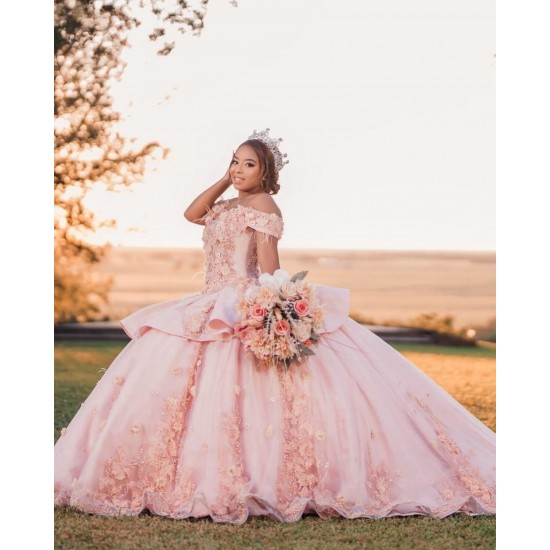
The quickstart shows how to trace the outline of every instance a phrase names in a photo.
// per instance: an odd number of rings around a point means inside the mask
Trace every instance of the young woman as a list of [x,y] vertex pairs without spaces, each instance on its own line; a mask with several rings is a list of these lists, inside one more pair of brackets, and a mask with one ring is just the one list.
[[[102,515],[136,515],[145,509],[155,514],[176,518],[209,516],[216,522],[244,523],[249,515],[264,515],[279,521],[296,521],[309,512],[323,517],[368,518],[418,514],[441,518],[459,511],[471,515],[495,513],[495,433],[391,346],[349,317],[349,289],[312,284],[326,314],[314,354],[288,368],[270,366],[250,352],[239,337],[238,303],[251,287],[257,287],[266,274],[281,274],[277,245],[283,233],[283,217],[273,197],[279,190],[278,176],[286,161],[268,130],[255,133],[238,147],[223,178],[199,195],[184,212],[187,220],[204,226],[203,240],[207,260],[204,290],[192,296],[150,305],[119,321],[131,339],[100,379],[55,445],[55,503]],[[236,200],[216,200],[232,185],[239,191]]]

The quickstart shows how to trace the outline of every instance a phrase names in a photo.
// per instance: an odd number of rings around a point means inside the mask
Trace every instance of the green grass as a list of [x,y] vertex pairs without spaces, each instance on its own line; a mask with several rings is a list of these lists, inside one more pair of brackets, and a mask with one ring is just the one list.
[[82,403],[87,397],[102,374],[99,369],[108,367],[125,345],[123,342],[100,341],[96,342],[82,341],[55,342],[54,401],[54,419],[55,441],[59,435],[60,429],[68,424]]
[[251,517],[244,525],[217,524],[208,518],[177,520],[155,516],[143,512],[139,517],[111,518],[88,515],[64,508],[55,511],[56,548],[149,549],[164,549],[191,548],[228,550],[233,549],[339,549],[364,548],[398,550],[420,549],[455,550],[487,549],[495,547],[495,518],[480,516],[471,518],[457,514],[441,520],[423,517],[398,517],[375,520],[361,518],[352,520],[340,519],[323,520],[311,514],[294,523],[281,523],[265,518]]
[[410,344],[406,343],[402,344],[396,343],[391,345],[401,353],[410,352],[450,355],[456,355],[474,357],[481,357],[496,358],[496,347],[486,346],[442,346],[434,344]]
[[[496,518],[492,516],[469,517],[463,514],[455,514],[443,519],[436,519],[419,516],[397,517],[374,520],[362,518],[353,520],[339,519],[323,520],[315,515],[309,515],[295,523],[283,523],[260,517],[252,517],[243,525],[216,523],[209,518],[177,520],[155,516],[145,511],[139,517],[105,517],[87,514],[65,507],[57,507],[54,512],[55,526],[55,548],[78,549],[170,549],[189,548],[212,549],[331,549],[364,548],[396,550],[405,549],[469,550],[473,548],[486,549],[495,548],[496,532]],[[68,424],[101,375],[100,369],[107,368],[124,347],[126,342],[87,342],[71,341],[55,343],[55,441],[59,436],[60,429]],[[473,349],[409,345],[394,345],[401,352],[410,351],[429,354],[470,355]]]

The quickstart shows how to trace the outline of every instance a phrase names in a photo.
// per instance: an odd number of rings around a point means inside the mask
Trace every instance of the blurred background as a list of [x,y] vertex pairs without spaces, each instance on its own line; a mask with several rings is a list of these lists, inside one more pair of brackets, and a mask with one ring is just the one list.
[[[55,174],[55,323],[119,319],[143,305],[196,293],[203,285],[202,227],[186,222],[182,212],[199,193],[223,176],[234,149],[254,131],[269,127],[290,160],[280,175],[281,190],[276,199],[285,217],[285,232],[279,244],[282,267],[291,273],[306,269],[311,282],[351,288],[351,317],[367,323],[425,327],[495,340],[495,6],[468,0],[451,3],[423,0],[386,3],[363,0],[344,2],[274,0],[169,2],[55,0]],[[222,198],[238,195],[232,188]]]

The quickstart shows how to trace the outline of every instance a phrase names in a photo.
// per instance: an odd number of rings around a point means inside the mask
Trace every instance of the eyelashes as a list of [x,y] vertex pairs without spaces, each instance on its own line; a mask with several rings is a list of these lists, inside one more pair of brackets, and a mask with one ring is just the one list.
[[[246,165],[252,167],[256,166],[255,165],[255,164],[248,162],[247,161]],[[232,160],[232,164],[238,161],[236,161],[236,160]]]

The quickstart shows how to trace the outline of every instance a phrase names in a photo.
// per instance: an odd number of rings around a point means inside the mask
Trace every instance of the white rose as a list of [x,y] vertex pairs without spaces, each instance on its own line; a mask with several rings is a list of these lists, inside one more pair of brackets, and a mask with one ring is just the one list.
[[265,286],[275,289],[273,290],[278,290],[278,285],[277,281],[274,276],[266,272],[265,272],[260,275],[258,279],[259,283],[263,286]]
[[302,322],[298,322],[294,327],[294,333],[297,339],[301,342],[305,341],[309,338],[311,333],[310,329],[308,325]]
[[287,271],[286,271],[282,269],[278,269],[274,272],[273,276],[276,280],[280,286],[286,282],[290,282],[290,276]]

